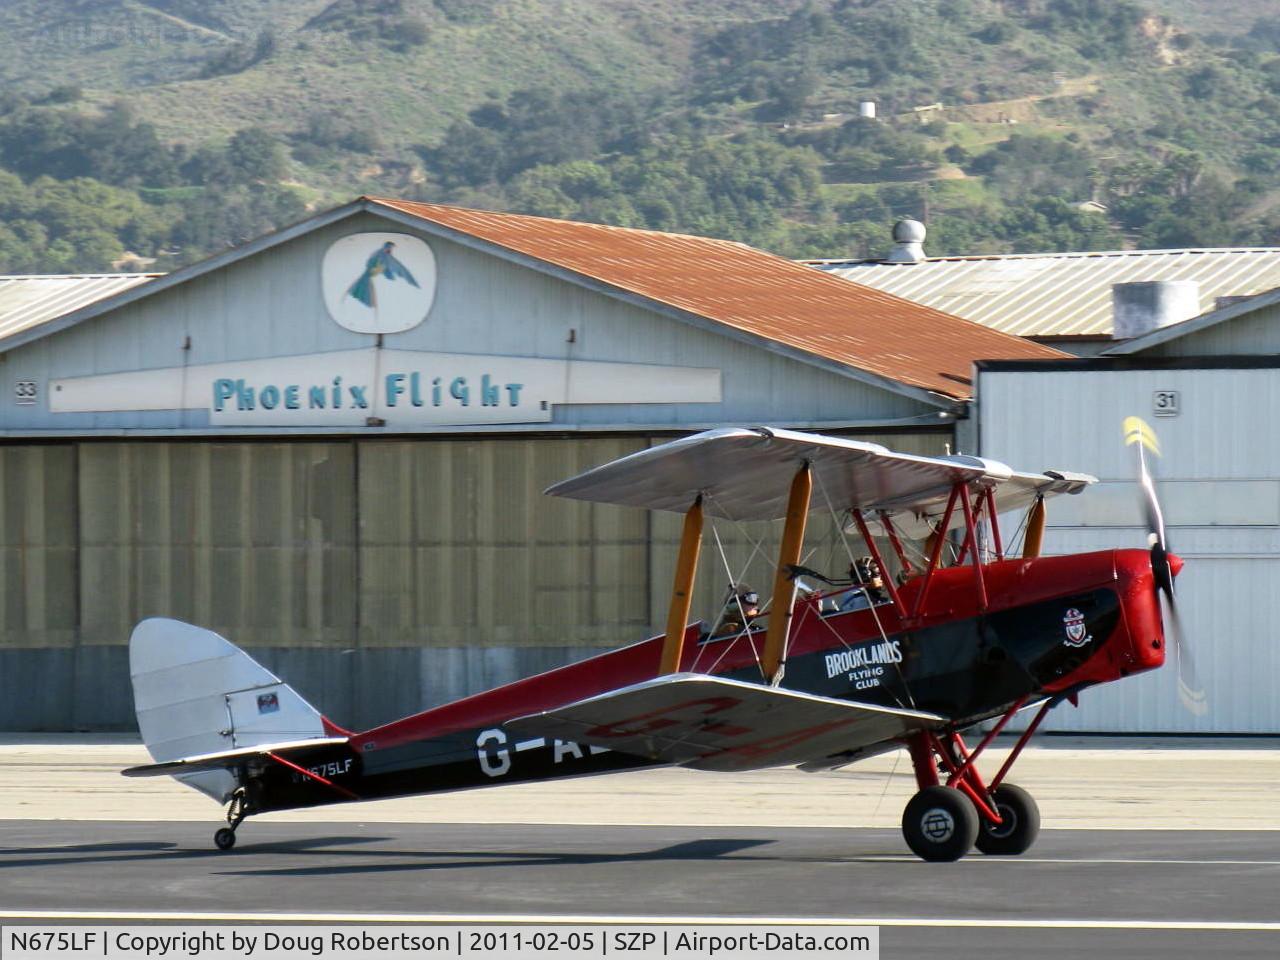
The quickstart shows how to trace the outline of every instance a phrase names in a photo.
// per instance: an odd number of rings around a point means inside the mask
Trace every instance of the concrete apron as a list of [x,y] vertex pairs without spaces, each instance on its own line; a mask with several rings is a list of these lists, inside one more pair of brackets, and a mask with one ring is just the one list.
[[[914,788],[911,766],[901,751],[831,772],[812,775],[785,767],[740,774],[718,774],[679,769],[648,770],[582,779],[352,804],[265,815],[263,819],[284,822],[558,823],[562,824],[895,827]],[[1009,779],[1032,791],[1039,804],[1046,829],[1280,829],[1274,798],[1280,785],[1280,740],[1177,740],[1045,737],[1024,752]],[[150,759],[141,745],[121,737],[17,734],[0,737],[0,819],[147,820],[216,821],[222,816],[212,801],[168,778],[125,779],[118,770]],[[979,768],[989,777],[998,769],[1012,743],[1004,740],[984,756]]]

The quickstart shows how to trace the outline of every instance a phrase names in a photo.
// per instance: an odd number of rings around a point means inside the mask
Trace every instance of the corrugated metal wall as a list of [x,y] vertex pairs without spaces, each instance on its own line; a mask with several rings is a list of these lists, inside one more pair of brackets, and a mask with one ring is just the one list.
[[1280,305],[1270,305],[1193,333],[1184,335],[1150,348],[1144,352],[1143,356],[1162,357],[1280,354]]
[[76,446],[79,481],[74,507],[80,518],[81,643],[117,645],[125,642],[136,620],[148,616],[171,616],[199,623],[237,637],[243,645],[321,646],[350,642],[355,619],[354,447],[349,443],[231,444],[165,443],[89,443]]
[[[362,727],[658,632],[664,624],[681,517],[545,497],[541,491],[557,480],[663,439],[631,436],[257,442],[94,442],[0,445],[2,549],[0,553],[0,729],[129,728],[133,720],[127,668],[127,638],[137,620],[167,615],[207,626],[255,653],[340,722]],[[735,573],[768,595],[777,532],[768,525],[718,521],[715,525]],[[715,617],[728,583],[709,524],[694,617]],[[847,564],[836,526],[824,510],[810,519],[809,565],[840,572]],[[948,435],[935,433],[864,437],[909,452],[940,453]],[[766,544],[752,559],[752,538]]]
[[[1094,473],[1104,483],[1076,499],[1051,501],[1045,552],[1060,553],[1146,545],[1138,511],[1133,453],[1122,445],[1121,420],[1128,414],[1141,415],[1157,428],[1164,454],[1158,465],[1170,544],[1187,563],[1177,582],[1180,609],[1213,710],[1199,719],[1179,707],[1174,666],[1085,692],[1079,709],[1059,707],[1048,722],[1051,729],[1114,732],[1280,733],[1280,702],[1273,693],[1280,673],[1280,589],[1280,448],[1268,421],[1280,404],[1280,369],[1123,370],[1054,372],[982,372],[979,385],[982,455],[1033,470],[1057,467]],[[1152,414],[1154,392],[1179,392],[1181,412],[1177,417],[1157,418]]]
[[644,438],[359,442],[360,568],[360,645],[490,646],[612,645],[621,635],[636,639],[648,629],[648,519],[644,512],[544,497],[541,491],[563,476],[643,448]]
[[75,448],[69,444],[6,448],[0,460],[0,509],[4,510],[0,525],[3,535],[0,558],[4,571],[3,588],[0,592],[0,643],[5,647],[32,645],[44,647],[66,647],[75,643],[77,626],[77,515],[75,505]]

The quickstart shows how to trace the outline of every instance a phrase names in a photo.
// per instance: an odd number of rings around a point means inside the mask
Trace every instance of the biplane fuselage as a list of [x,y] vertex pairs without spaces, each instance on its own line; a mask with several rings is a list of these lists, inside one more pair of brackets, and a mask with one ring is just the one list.
[[[1041,558],[1046,497],[1079,493],[1095,480],[1085,474],[1019,472],[995,461],[963,456],[919,457],[856,441],[766,428],[723,428],[649,448],[557,484],[547,493],[581,500],[684,513],[666,630],[659,636],[356,734],[337,727],[265,668],[213,632],[171,620],[144,620],[130,639],[131,670],[140,728],[156,763],[124,771],[131,776],[173,775],[231,806],[214,842],[229,850],[246,815],[267,811],[676,764],[704,770],[737,771],[792,764],[811,770],[829,769],[902,746],[909,751],[919,789],[904,812],[904,838],[926,860],[954,860],[974,845],[985,853],[1018,854],[1030,847],[1040,827],[1034,799],[1003,777],[1049,710],[1086,687],[1159,667],[1166,658],[1161,603],[1182,563],[1165,551],[1162,524],[1150,550],[1117,550]],[[731,591],[738,614],[708,628],[689,620],[705,518],[783,522],[768,614],[744,608],[740,585]],[[835,580],[800,565],[807,518],[816,507],[815,490],[847,531],[857,531],[868,556],[852,560],[849,580]],[[1034,704],[1039,709],[990,783],[979,775],[975,761],[1018,711]],[[998,517],[1027,509],[1021,558],[1007,555]],[[988,718],[996,723],[972,750],[961,734]],[[804,576],[830,585],[826,593],[810,591]],[[1144,424],[1133,435],[1155,443]]]
[[[1148,553],[1142,550],[1115,550],[1074,556],[1005,561],[984,565],[989,609],[978,610],[973,566],[938,570],[922,615],[906,617],[891,602],[846,613],[822,613],[818,596],[798,600],[782,688],[833,698],[922,710],[953,718],[958,729],[1003,713],[1014,704],[1062,694],[1160,666],[1165,658]],[[650,766],[660,761],[565,740],[526,736],[503,728],[504,721],[654,677],[664,638],[656,637],[354,735],[346,745],[320,746],[289,758],[311,776],[277,764],[265,769],[256,806],[268,810],[585,775]],[[759,682],[758,656],[764,627],[751,631],[750,638],[709,637],[695,624],[687,634],[681,669],[702,672],[725,653],[712,675]],[[713,723],[723,704],[694,693],[687,702],[617,723],[620,733],[676,715],[698,715]],[[924,580],[920,577],[899,587],[901,602],[909,611]],[[900,745],[890,741],[839,759],[847,762]],[[753,743],[754,758],[767,765],[768,744]],[[1067,617],[1072,610],[1083,614],[1083,622]],[[806,731],[788,731],[787,743]]]

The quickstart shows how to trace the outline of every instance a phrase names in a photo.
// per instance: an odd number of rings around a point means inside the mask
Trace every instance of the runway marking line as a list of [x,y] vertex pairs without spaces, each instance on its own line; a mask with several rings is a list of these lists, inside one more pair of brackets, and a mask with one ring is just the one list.
[[[1005,865],[1022,864],[1055,864],[1150,865],[1157,866],[1180,865],[1242,866],[1247,865],[1270,866],[1280,866],[1280,860],[1201,860],[1179,859],[1120,859],[1054,858],[1008,857],[994,856],[990,857],[971,857],[963,859],[965,863],[997,863]],[[869,855],[851,858],[858,862],[919,862],[919,858],[912,855]]]
[[712,917],[455,914],[226,913],[135,912],[129,911],[28,911],[0,910],[0,920],[180,921],[185,922],[415,924],[480,924],[747,925],[848,926],[964,928],[1143,930],[1166,931],[1280,932],[1280,922],[1050,919],[973,918],[932,918]]

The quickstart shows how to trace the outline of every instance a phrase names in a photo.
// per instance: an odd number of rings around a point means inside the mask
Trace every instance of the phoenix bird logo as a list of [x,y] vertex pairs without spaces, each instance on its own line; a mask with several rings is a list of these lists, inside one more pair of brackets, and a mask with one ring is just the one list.
[[408,268],[393,254],[394,242],[388,240],[367,260],[364,271],[347,290],[346,295],[375,310],[377,309],[377,298],[373,278],[380,275],[391,281],[403,279],[416,288],[420,286]]

